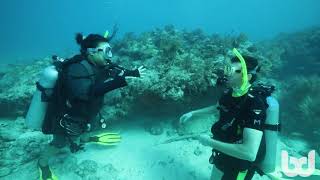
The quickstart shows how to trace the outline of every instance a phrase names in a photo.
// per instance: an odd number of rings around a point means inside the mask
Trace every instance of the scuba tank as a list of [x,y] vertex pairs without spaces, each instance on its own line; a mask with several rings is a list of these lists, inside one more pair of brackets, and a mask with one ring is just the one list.
[[265,173],[270,173],[275,171],[276,165],[277,150],[278,138],[278,132],[280,131],[279,120],[279,104],[277,100],[273,97],[269,95],[266,99],[268,106],[269,106],[266,112],[266,119],[265,123],[264,134],[266,142],[266,153],[264,158],[258,165],[261,170]]
[[39,80],[36,84],[37,88],[35,93],[34,94],[26,116],[26,123],[27,127],[36,130],[42,130],[42,126],[45,118],[48,106],[48,104],[53,97],[54,92],[57,81],[59,77],[59,73],[65,65],[70,63],[70,60],[66,60],[57,56],[52,56],[52,65],[44,69],[41,75]]
[[71,64],[80,62],[85,58],[81,55],[76,55],[69,59],[64,59],[57,56],[52,56],[52,65],[44,69],[40,77],[40,79],[36,84],[37,88],[34,94],[26,116],[26,123],[27,127],[33,129],[43,131],[48,131],[43,129],[45,123],[46,116],[48,111],[48,107],[49,103],[54,106],[61,106],[61,104],[57,104],[57,99],[61,98],[61,92],[59,92],[59,87],[58,89],[57,84],[61,85],[61,81],[63,80],[64,69]]
[[33,96],[29,109],[26,116],[26,123],[27,127],[33,129],[37,130],[41,130],[42,129],[42,125],[46,115],[48,105],[48,101],[49,97],[53,94],[53,90],[56,84],[56,82],[58,78],[58,72],[55,66],[52,65],[44,69],[41,75],[40,79],[37,83],[37,89]]
[[258,161],[257,166],[261,173],[261,171],[266,174],[269,173],[274,172],[276,168],[277,149],[278,139],[278,132],[280,131],[279,112],[279,105],[278,100],[271,96],[271,95],[275,89],[275,87],[274,86],[270,86],[259,83],[255,88],[256,89],[256,93],[260,94],[264,99],[265,97],[265,103],[269,106],[266,110],[266,118],[265,123],[263,129],[264,136],[265,138],[266,150],[264,158],[259,162]]

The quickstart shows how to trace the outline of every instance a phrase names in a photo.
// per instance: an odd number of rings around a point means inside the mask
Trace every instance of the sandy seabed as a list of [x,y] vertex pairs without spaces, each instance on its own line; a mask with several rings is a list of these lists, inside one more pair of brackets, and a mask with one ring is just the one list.
[[[160,135],[151,135],[145,128],[145,121],[133,121],[128,123],[123,124],[112,127],[112,132],[119,132],[122,137],[122,142],[115,146],[104,146],[96,144],[87,144],[84,151],[77,152],[76,154],[72,154],[66,149],[51,159],[50,164],[55,175],[61,180],[91,180],[95,179],[106,180],[198,180],[209,180],[213,166],[208,161],[211,154],[211,149],[202,145],[197,141],[189,139],[162,144],[165,141],[178,135],[169,135],[168,131],[172,130],[169,124],[165,125],[164,132]],[[1,178],[7,180],[17,179],[22,180],[29,180],[39,176],[35,162],[31,162],[21,166],[18,171],[16,171],[7,176]],[[88,176],[87,175],[81,176],[73,171],[71,166],[78,165],[85,161],[93,162],[97,165],[94,173]],[[256,174],[253,180],[266,180],[270,178],[265,176],[261,177]],[[214,179],[219,179],[221,174],[218,172]],[[69,163],[71,158],[77,163]],[[110,168],[107,174],[105,168]]]

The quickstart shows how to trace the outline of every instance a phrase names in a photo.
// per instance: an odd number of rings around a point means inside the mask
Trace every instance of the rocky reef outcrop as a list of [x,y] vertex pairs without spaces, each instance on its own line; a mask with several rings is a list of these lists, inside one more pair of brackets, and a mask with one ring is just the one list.
[[[125,67],[132,68],[143,65],[148,69],[146,77],[142,79],[136,79],[129,82],[129,86],[117,92],[110,93],[110,95],[106,95],[106,105],[102,112],[106,119],[120,119],[125,117],[129,113],[136,110],[141,112],[162,114],[172,112],[178,112],[190,107],[194,104],[199,103],[199,99],[206,99],[211,98],[213,104],[215,95],[211,95],[214,90],[217,74],[222,68],[224,63],[233,55],[231,51],[233,47],[237,48],[244,54],[255,56],[264,64],[269,64],[268,59],[263,56],[257,49],[254,44],[250,42],[244,34],[233,36],[207,35],[199,29],[192,31],[180,31],[171,26],[167,26],[162,29],[158,29],[138,35],[132,33],[128,33],[121,39],[113,43],[113,50],[115,55],[113,60]],[[0,108],[6,110],[1,112],[0,116],[13,115],[23,115],[26,111],[35,88],[35,83],[41,70],[49,64],[51,60],[45,59],[29,65],[15,67],[5,74],[0,81]],[[267,74],[273,68],[265,68],[262,73]]]

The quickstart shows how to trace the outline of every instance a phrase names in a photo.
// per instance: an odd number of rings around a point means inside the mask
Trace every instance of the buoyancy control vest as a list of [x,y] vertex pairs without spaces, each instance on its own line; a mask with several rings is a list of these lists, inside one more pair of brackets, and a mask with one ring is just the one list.
[[[279,119],[279,105],[276,99],[271,96],[271,95],[274,90],[274,86],[267,86],[259,84],[252,87],[249,92],[244,97],[234,98],[231,95],[232,91],[226,91],[220,100],[218,108],[220,113],[220,120],[213,125],[211,130],[215,139],[229,143],[242,143],[242,134],[244,127],[248,126],[245,121],[249,118],[252,124],[261,123],[261,126],[256,126],[255,129],[262,130],[264,133],[257,157],[254,163],[259,169],[265,173],[273,172],[275,170],[275,166],[277,147],[278,131],[280,130]],[[232,168],[243,170],[250,168],[252,164],[248,161],[238,159],[217,151],[213,150],[212,162],[222,171]],[[258,116],[263,119],[258,120],[260,121],[251,118],[248,113],[250,111],[260,111],[256,113],[263,113]],[[253,109],[248,109],[252,107],[252,103],[258,104],[259,108],[257,110]]]
[[80,55],[77,55],[69,59],[65,59],[55,56],[52,57],[52,65],[45,68],[41,74],[39,81],[37,81],[36,85],[37,89],[33,96],[26,117],[26,125],[30,128],[36,130],[41,130],[45,134],[52,134],[59,129],[56,129],[58,121],[55,120],[62,118],[65,114],[67,106],[66,101],[66,94],[64,91],[64,82],[66,74],[66,69],[72,64],[76,63],[80,63],[86,68],[89,73],[93,73],[88,62],[84,60],[84,57]]

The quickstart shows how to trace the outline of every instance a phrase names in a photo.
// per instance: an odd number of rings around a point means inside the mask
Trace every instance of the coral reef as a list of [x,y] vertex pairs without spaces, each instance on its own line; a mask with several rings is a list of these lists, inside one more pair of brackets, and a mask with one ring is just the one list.
[[6,71],[0,79],[0,110],[1,108],[0,115],[2,117],[11,116],[15,117],[19,116],[24,115],[27,108],[29,104],[33,94],[36,88],[35,83],[39,75],[44,67],[48,66],[50,62],[48,58],[43,59],[35,62],[36,63],[25,65],[11,65]]
[[320,125],[318,121],[319,108],[320,98],[318,93],[320,89],[319,87],[320,51],[320,27],[313,27],[296,33],[280,34],[275,38],[258,44],[258,49],[271,63],[269,67],[274,71],[269,75],[278,80],[273,83],[281,90],[277,92],[280,100],[281,116],[283,127],[283,133],[286,135],[302,137],[318,149],[319,145],[314,143],[320,133],[319,131]]
[[38,158],[41,150],[46,146],[43,145],[48,142],[50,138],[48,136],[44,136],[41,132],[33,132],[29,130],[25,126],[23,118],[20,117],[14,120],[5,120],[7,121],[0,120],[0,178],[13,172],[18,171],[20,166],[27,163],[31,162]]
[[[247,38],[243,33],[236,36],[207,35],[199,29],[189,32],[185,30],[181,31],[177,30],[171,24],[161,29],[157,29],[137,35],[129,33],[113,44],[113,49],[115,56],[113,60],[125,67],[132,68],[143,64],[148,70],[146,78],[133,80],[129,82],[129,87],[121,89],[118,93],[114,93],[106,96],[106,106],[101,112],[107,120],[117,120],[125,118],[129,113],[140,109],[144,113],[147,108],[149,113],[166,114],[169,112],[178,113],[193,105],[201,99],[214,99],[209,94],[215,87],[215,83],[217,78],[217,74],[222,68],[226,60],[230,59],[233,55],[231,51],[232,47],[237,47],[242,53],[256,57],[264,63],[268,61]],[[0,87],[1,91],[0,96],[1,102],[0,107],[7,110],[5,112],[10,114],[0,114],[1,116],[8,115],[20,115],[25,113],[35,88],[34,84],[41,69],[49,64],[49,60],[46,59],[30,65],[21,67],[16,67],[2,77],[0,81]],[[263,70],[264,74],[270,74],[272,67]],[[7,84],[11,84],[9,89]]]
[[297,74],[305,75],[310,76],[310,75],[319,74],[320,64],[320,27],[312,27],[299,32],[287,34],[282,33],[275,38],[271,40],[261,43],[260,50],[265,53],[265,57],[266,57],[272,61],[272,65],[276,65],[281,63],[280,69],[277,68],[279,76],[282,78],[290,77]]
[[307,139],[311,142],[319,137],[320,122],[318,121],[318,117],[320,113],[320,108],[319,110],[320,102],[320,85],[320,76],[314,76],[308,77],[300,76],[295,78],[290,81],[285,85],[286,91],[283,92],[281,100],[283,125],[284,133],[289,134],[293,132],[301,134]]
[[[148,111],[160,112],[172,112],[173,107],[177,112],[190,106],[194,100],[200,97],[207,97],[209,91],[214,88],[218,72],[222,67],[226,60],[233,56],[231,49],[236,46],[243,54],[251,55],[256,57],[263,62],[268,61],[262,54],[258,52],[252,43],[248,41],[244,34],[235,37],[231,36],[207,35],[199,29],[190,32],[177,30],[172,26],[167,26],[162,29],[155,29],[154,31],[142,34],[138,37],[131,33],[126,35],[124,39],[115,43],[114,48],[116,57],[113,59],[126,67],[138,66],[140,63],[147,67],[148,73],[144,79],[135,81],[127,88],[123,89],[125,96],[121,99],[128,98],[127,102],[131,102],[135,103],[135,107],[148,107]],[[123,48],[127,52],[133,52],[141,55],[137,56],[127,56],[131,53],[123,53]],[[269,74],[268,72],[271,68],[264,70],[265,74]]]

